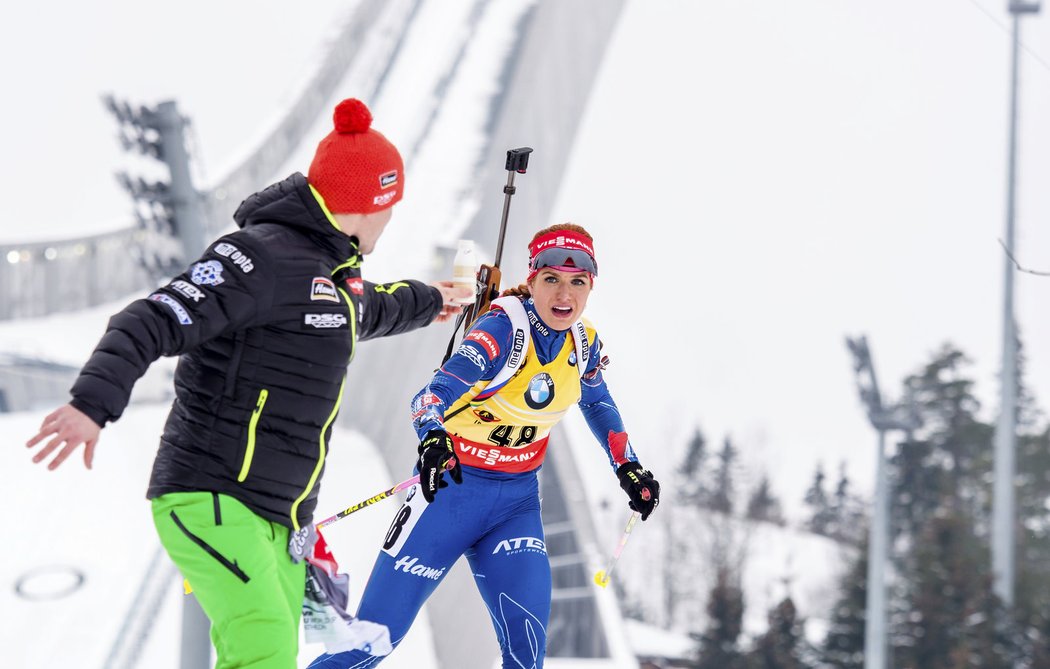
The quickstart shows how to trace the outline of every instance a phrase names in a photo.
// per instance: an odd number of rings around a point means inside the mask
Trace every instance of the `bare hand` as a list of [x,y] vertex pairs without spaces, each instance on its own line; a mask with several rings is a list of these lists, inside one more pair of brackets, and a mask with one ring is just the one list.
[[434,322],[446,322],[458,316],[462,311],[465,305],[461,303],[457,303],[457,300],[465,300],[473,297],[473,291],[468,288],[454,286],[452,281],[439,281],[429,284],[439,289],[442,295],[443,301],[442,309],[434,320]]
[[102,428],[85,414],[67,403],[44,418],[38,434],[25,443],[28,448],[32,448],[46,438],[53,437],[32,459],[35,464],[44,460],[61,446],[61,450],[48,465],[48,470],[54,470],[64,462],[81,444],[85,445],[84,458],[86,467],[91,470],[95,447]]

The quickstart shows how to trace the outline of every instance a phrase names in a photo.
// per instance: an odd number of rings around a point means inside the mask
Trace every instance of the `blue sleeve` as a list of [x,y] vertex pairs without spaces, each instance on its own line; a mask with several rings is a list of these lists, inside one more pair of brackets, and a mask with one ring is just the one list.
[[421,439],[429,430],[442,428],[444,415],[452,404],[476,383],[481,380],[493,378],[504,365],[510,350],[513,329],[509,318],[503,310],[493,309],[478,318],[448,361],[441,367],[427,385],[416,394],[411,403],[413,427]]
[[585,373],[581,378],[581,398],[578,403],[582,413],[592,433],[605,451],[611,465],[615,469],[628,461],[636,462],[637,458],[630,443],[619,411],[604,380],[602,370],[608,365],[608,358],[602,355],[601,344],[598,339]]

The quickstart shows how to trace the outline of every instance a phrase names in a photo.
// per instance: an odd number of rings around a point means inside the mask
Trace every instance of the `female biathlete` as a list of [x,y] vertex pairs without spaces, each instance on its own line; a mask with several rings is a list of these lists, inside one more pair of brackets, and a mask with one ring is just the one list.
[[[421,607],[457,559],[465,554],[492,618],[506,668],[542,668],[551,598],[551,571],[544,543],[537,472],[543,461],[550,431],[573,404],[578,404],[588,424],[606,452],[632,508],[645,520],[658,505],[660,486],[651,473],[641,466],[630,444],[619,413],[601,374],[606,363],[596,331],[581,318],[597,272],[592,236],[576,224],[559,224],[540,231],[529,244],[530,259],[527,283],[503,294],[473,325],[457,350],[412,401],[412,422],[420,438],[418,468],[420,479],[396,514],[363,595],[357,618],[387,626],[394,646],[403,638]],[[379,663],[383,657],[357,650],[318,657],[309,667],[321,669],[362,669]],[[448,488],[445,473],[460,485]]]

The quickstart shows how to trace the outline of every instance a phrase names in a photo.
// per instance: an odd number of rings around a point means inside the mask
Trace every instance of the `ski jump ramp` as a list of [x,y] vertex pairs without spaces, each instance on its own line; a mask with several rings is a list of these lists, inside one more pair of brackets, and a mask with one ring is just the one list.
[[[611,35],[623,7],[623,0],[539,0],[526,18],[506,72],[506,85],[493,110],[492,129],[479,177],[480,207],[463,236],[476,240],[488,255],[495,249],[507,175],[503,169],[506,150],[522,146],[534,147],[527,175],[518,180],[504,247],[503,273],[511,282],[525,276],[524,249],[533,231],[550,223],[549,217],[587,100]],[[595,546],[589,509],[576,480],[576,467],[565,431],[556,428],[541,476],[546,541],[552,564],[554,587],[546,666],[555,669],[590,667],[597,669],[638,667],[638,662],[627,644],[618,605],[611,591],[595,587],[592,580]],[[342,419],[377,443],[395,479],[409,466],[415,437],[409,426],[407,401],[433,371],[450,335],[448,329],[430,328],[392,340],[369,342],[369,352],[351,366],[349,388],[383,377],[390,381],[344,406]],[[460,560],[427,604],[440,666],[459,669],[490,669],[501,664],[490,618],[477,592],[465,560]]]

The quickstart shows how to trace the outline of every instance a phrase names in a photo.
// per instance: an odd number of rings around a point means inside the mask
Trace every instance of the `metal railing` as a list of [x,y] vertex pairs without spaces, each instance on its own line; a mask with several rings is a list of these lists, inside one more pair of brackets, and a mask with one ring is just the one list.
[[0,245],[0,320],[34,317],[98,305],[148,286],[148,275],[137,260],[146,233],[136,229],[124,229],[94,236],[56,241]]

